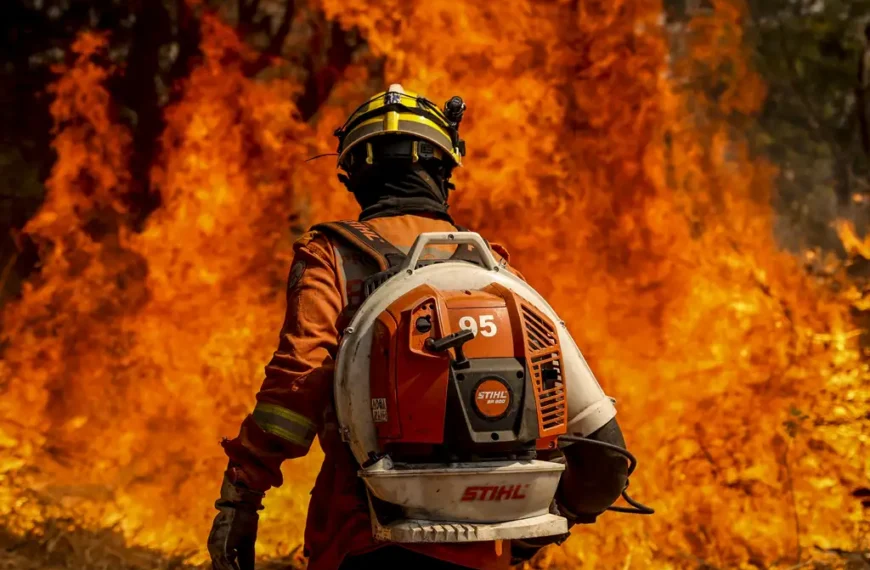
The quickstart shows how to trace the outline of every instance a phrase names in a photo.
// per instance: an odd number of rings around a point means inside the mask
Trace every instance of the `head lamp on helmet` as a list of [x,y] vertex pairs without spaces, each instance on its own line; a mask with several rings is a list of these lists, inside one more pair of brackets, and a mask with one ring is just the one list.
[[358,169],[366,164],[371,165],[381,160],[396,159],[408,159],[413,162],[429,159],[441,160],[449,170],[460,165],[465,152],[465,143],[459,138],[458,129],[466,106],[460,97],[454,97],[445,104],[444,111],[421,95],[405,90],[400,84],[392,84],[387,91],[376,95],[361,105],[335,133],[339,140],[338,153],[338,166],[350,172]]

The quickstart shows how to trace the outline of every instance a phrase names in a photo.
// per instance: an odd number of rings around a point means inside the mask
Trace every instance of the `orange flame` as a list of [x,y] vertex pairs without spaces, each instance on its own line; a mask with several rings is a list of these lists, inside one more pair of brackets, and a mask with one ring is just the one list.
[[[363,31],[373,55],[386,58],[386,79],[441,99],[460,92],[470,109],[462,128],[470,148],[452,210],[459,221],[509,245],[515,264],[564,316],[607,391],[619,397],[620,421],[640,464],[632,487],[660,513],[643,520],[610,513],[537,561],[539,567],[792,567],[828,548],[865,549],[870,529],[860,503],[848,493],[868,480],[868,375],[849,317],[850,299],[814,282],[773,240],[769,197],[773,168],[752,156],[725,116],[753,113],[764,99],[764,85],[746,63],[739,0],[717,1],[715,11],[695,18],[684,28],[685,54],[670,53],[658,1],[633,0],[503,4],[438,0],[424,3],[321,0],[326,16]],[[196,549],[192,561],[200,560],[224,461],[217,440],[232,433],[250,408],[283,315],[283,289],[292,234],[321,219],[353,216],[353,207],[326,160],[305,165],[301,160],[332,144],[329,136],[362,93],[367,70],[354,65],[312,126],[300,123],[291,102],[298,87],[290,80],[251,81],[239,68],[252,55],[219,20],[204,19],[204,62],[185,83],[183,100],[168,110],[162,153],[151,174],[163,202],[139,233],[125,223],[129,134],[112,120],[113,103],[102,84],[110,72],[91,61],[104,42],[87,34],[73,46],[78,59],[58,79],[55,106],[57,160],[45,205],[26,229],[45,244],[40,275],[4,313],[0,411],[0,511],[13,529],[24,530],[60,512],[88,526],[119,525],[131,542],[174,552]],[[286,485],[268,496],[259,551],[268,556],[285,553],[299,543],[309,490],[321,456],[314,453],[285,465]],[[722,84],[715,101],[690,80],[712,76]]]

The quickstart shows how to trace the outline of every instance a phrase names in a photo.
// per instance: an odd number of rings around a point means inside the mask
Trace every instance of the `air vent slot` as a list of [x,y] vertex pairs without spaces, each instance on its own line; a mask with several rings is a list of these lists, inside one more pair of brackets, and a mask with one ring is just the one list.
[[564,433],[564,428],[567,422],[567,414],[566,395],[561,362],[561,351],[555,327],[549,319],[531,306],[522,303],[522,315],[526,338],[526,350],[537,401],[540,436],[544,437],[558,433]]

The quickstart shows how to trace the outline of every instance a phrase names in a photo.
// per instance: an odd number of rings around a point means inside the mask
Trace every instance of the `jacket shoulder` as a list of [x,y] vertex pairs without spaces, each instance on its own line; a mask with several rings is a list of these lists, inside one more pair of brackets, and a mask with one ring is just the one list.
[[499,243],[494,242],[490,242],[490,246],[491,250],[507,263],[510,263],[510,254],[506,247]]
[[306,254],[313,255],[330,265],[334,265],[334,257],[332,243],[325,232],[315,229],[310,229],[295,240],[293,247],[294,253],[298,256],[302,251]]

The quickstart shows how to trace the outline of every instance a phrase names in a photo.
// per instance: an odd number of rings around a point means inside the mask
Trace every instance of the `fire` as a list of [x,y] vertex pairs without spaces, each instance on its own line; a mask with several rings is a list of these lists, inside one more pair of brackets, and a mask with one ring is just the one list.
[[[780,250],[772,237],[769,199],[774,170],[756,158],[721,117],[733,111],[750,115],[764,100],[764,85],[748,66],[741,35],[741,4],[736,0],[716,2],[716,10],[689,23],[686,54],[670,56],[658,1],[640,0],[502,4],[437,0],[425,3],[320,0],[320,8],[343,26],[360,28],[373,55],[386,58],[385,77],[441,100],[460,93],[470,107],[462,128],[470,149],[451,211],[456,219],[507,245],[517,266],[566,319],[606,390],[619,398],[620,421],[640,464],[631,489],[660,513],[650,519],[608,514],[538,560],[539,567],[788,567],[823,555],[822,549],[867,549],[868,522],[851,490],[868,484],[868,373],[848,311],[856,292],[838,293],[806,275],[798,259]],[[74,46],[76,62],[61,72],[54,92],[56,163],[45,205],[25,230],[44,244],[40,275],[3,314],[3,359],[0,363],[0,512],[7,527],[23,533],[49,517],[66,516],[87,527],[118,526],[129,541],[200,561],[224,462],[217,440],[233,433],[249,409],[283,317],[283,293],[292,236],[319,220],[352,216],[353,208],[328,159],[305,164],[302,159],[332,147],[330,136],[372,79],[361,65],[353,66],[311,125],[300,122],[291,101],[299,88],[292,80],[252,81],[240,70],[250,51],[217,19],[204,19],[203,62],[185,83],[183,98],[166,111],[167,126],[151,178],[163,201],[139,232],[131,228],[128,203],[130,135],[113,117],[113,102],[103,84],[112,72],[93,60],[105,44],[100,36],[83,35]],[[309,490],[322,456],[317,451],[285,466],[286,485],[268,496],[258,551],[266,557],[284,554],[300,543]],[[714,72],[725,89],[716,101],[683,85]],[[844,241],[858,253],[870,246],[845,230]]]

